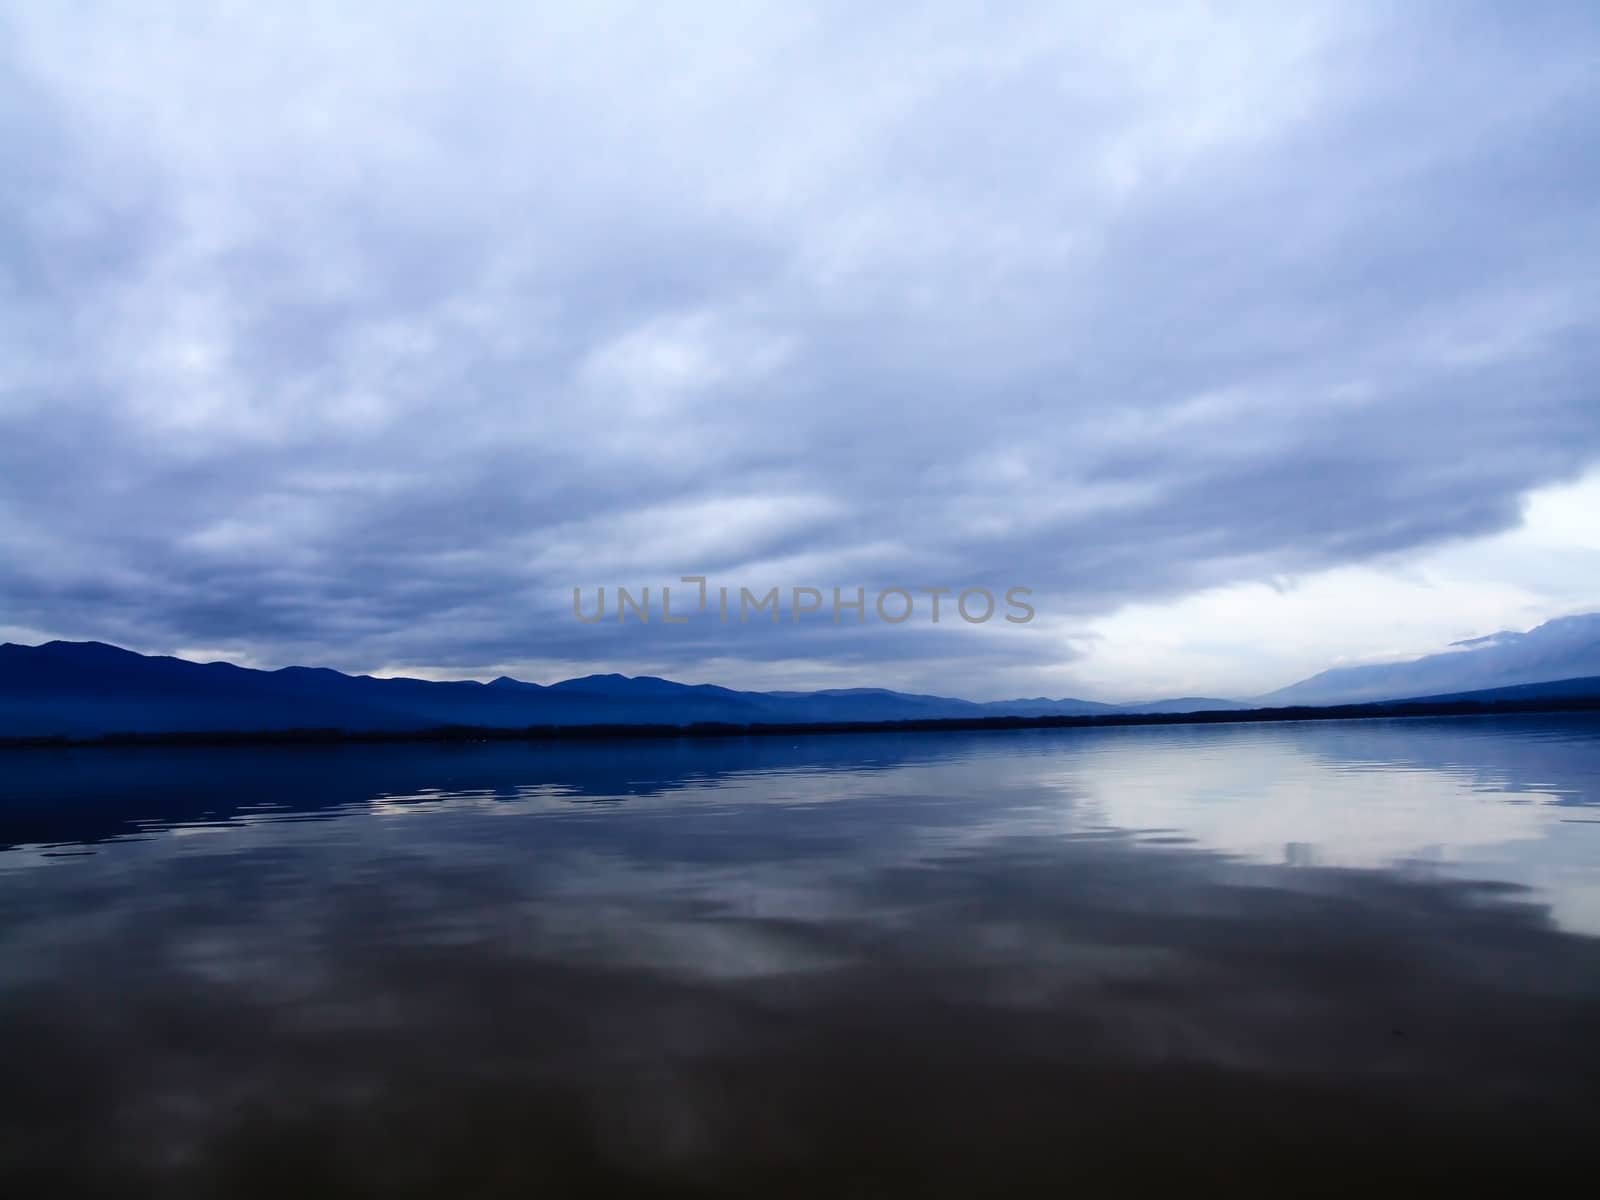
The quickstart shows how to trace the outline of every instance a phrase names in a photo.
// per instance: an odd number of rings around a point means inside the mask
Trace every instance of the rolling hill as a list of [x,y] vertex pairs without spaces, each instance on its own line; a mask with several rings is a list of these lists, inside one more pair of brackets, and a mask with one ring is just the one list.
[[57,642],[36,646],[0,645],[0,736],[85,738],[111,733],[258,731],[322,728],[364,732],[416,730],[448,725],[506,728],[605,724],[784,723],[879,721],[1021,715],[1067,715],[1118,711],[1114,706],[1067,698],[984,703],[876,689],[837,689],[812,692],[743,692],[712,685],[689,685],[647,676],[595,675],[544,685],[502,677],[489,683],[350,676],[327,668],[291,667],[270,671],[144,655],[104,644]]

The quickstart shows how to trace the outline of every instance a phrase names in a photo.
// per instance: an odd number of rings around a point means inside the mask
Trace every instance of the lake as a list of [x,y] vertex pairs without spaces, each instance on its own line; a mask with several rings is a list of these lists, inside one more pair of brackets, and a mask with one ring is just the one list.
[[994,1195],[1223,1186],[1291,1194],[1502,1181],[1526,1186],[1600,1154],[1600,718],[1511,718],[593,743],[9,751],[0,758],[0,1188],[4,1196]]

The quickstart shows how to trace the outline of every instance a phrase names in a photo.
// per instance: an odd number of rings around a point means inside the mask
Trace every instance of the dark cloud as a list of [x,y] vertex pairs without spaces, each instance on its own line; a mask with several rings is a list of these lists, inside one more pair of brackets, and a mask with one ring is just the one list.
[[[1211,20],[1022,8],[1002,21],[963,5],[892,20],[842,8],[686,17],[627,7],[565,14],[238,10],[170,27],[130,13],[17,9],[0,60],[0,108],[10,184],[0,212],[0,593],[5,627],[159,649],[198,646],[355,668],[603,665],[738,678],[729,661],[807,658],[891,683],[957,664],[970,691],[1013,664],[1066,662],[1075,623],[1124,604],[1394,554],[1513,526],[1528,489],[1577,475],[1600,454],[1594,395],[1597,148],[1591,66],[1600,35],[1588,6],[1546,5],[1511,24],[1497,7],[1239,9]],[[580,630],[568,617],[571,586],[667,584],[691,571],[750,586],[1031,585],[1042,620],[1028,629]]]

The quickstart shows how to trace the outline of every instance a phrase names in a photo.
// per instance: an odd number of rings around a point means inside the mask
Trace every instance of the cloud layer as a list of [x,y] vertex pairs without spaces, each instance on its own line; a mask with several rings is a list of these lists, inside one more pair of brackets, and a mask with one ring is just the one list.
[[[800,659],[866,684],[958,669],[968,692],[1071,659],[1074,630],[1121,607],[1410,553],[1516,526],[1523,495],[1600,460],[1596,53],[1600,30],[1591,5],[1175,8],[1133,17],[1112,7],[933,5],[911,16],[835,6],[509,8],[246,6],[153,16],[144,7],[75,8],[13,6],[0,40],[0,134],[10,177],[0,196],[0,626],[161,649],[214,646],[267,665],[310,660],[352,669],[610,666],[723,679]],[[1030,627],[579,627],[569,618],[572,586],[670,583],[686,572],[753,586],[1032,586],[1041,618]]]

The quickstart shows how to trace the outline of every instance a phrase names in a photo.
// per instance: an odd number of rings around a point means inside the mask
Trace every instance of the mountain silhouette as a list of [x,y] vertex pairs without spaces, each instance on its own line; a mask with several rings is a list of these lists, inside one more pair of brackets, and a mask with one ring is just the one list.
[[353,676],[325,668],[291,667],[270,671],[140,654],[105,644],[54,641],[40,646],[0,645],[0,736],[81,738],[113,733],[159,733],[327,728],[358,732],[416,730],[450,725],[504,728],[550,725],[840,722],[1025,715],[1068,715],[1118,711],[1115,706],[1068,698],[984,703],[876,689],[833,689],[815,692],[743,692],[713,685],[689,685],[649,676],[593,675],[544,685],[502,677],[489,683]]
[[1261,708],[1358,704],[1389,701],[1519,701],[1600,695],[1600,613],[1557,619],[1525,633],[1503,632],[1458,643],[1451,650],[1407,662],[1332,669],[1249,702],[1193,696],[1117,706],[1085,699],[1039,697],[985,702],[872,688],[758,692],[644,676],[596,674],[545,685],[502,676],[488,683],[352,676],[327,668],[294,666],[272,671],[140,654],[103,643],[56,641],[37,646],[0,644],[0,737],[85,739],[114,734],[146,735],[327,729],[356,733],[405,733],[449,726],[515,730],[536,726],[689,725],[702,723],[756,725],[1194,713]]

